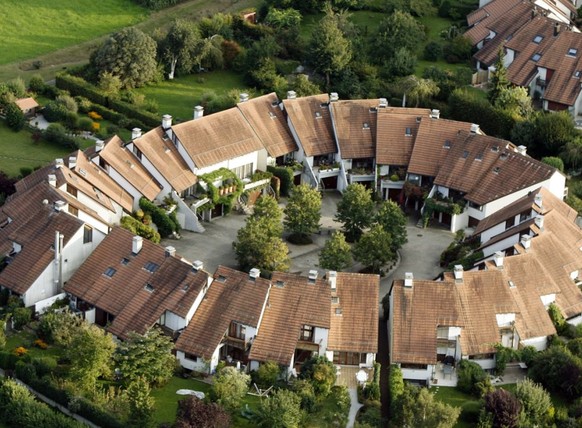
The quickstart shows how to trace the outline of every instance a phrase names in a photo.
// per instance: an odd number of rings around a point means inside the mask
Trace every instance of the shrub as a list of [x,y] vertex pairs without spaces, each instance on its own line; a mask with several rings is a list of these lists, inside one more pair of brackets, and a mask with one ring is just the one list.
[[6,123],[8,127],[15,131],[19,131],[23,129],[25,125],[26,121],[23,113],[19,107],[14,103],[9,103],[5,108]]
[[313,385],[315,392],[323,396],[327,396],[330,392],[332,387],[335,383],[336,379],[336,370],[334,365],[325,356],[317,356],[309,359],[304,364],[300,374],[300,378],[309,380]]
[[461,360],[457,370],[458,376],[457,389],[463,392],[479,397],[483,396],[484,387],[491,383],[487,374],[477,363],[467,360]]
[[36,378],[37,374],[35,368],[33,364],[22,361],[17,361],[15,368],[15,373],[17,378],[28,384],[32,380]]
[[289,196],[291,188],[293,187],[293,169],[289,167],[283,167],[267,166],[267,171],[271,173],[280,180],[280,192],[281,196]]
[[46,375],[50,374],[57,368],[57,363],[55,359],[50,357],[39,357],[41,358],[36,358],[31,361],[34,366],[38,377],[41,378]]
[[67,116],[68,110],[65,105],[62,104],[55,101],[50,101],[44,108],[42,112],[45,119],[49,122],[57,122],[65,120]]
[[150,227],[129,216],[126,216],[121,219],[120,223],[121,227],[122,227],[136,235],[140,236],[151,241],[155,243],[159,243],[161,239],[160,234]]
[[48,345],[41,339],[36,339],[34,343],[35,346],[41,349],[47,349]]
[[22,167],[19,169],[20,175],[23,178],[29,175],[33,172],[33,169],[29,167]]
[[49,126],[43,133],[44,138],[49,142],[61,145],[68,148],[75,149],[79,149],[79,143],[76,138],[69,135],[67,135],[65,128],[61,124],[56,123],[49,125]]
[[20,346],[16,348],[15,347],[14,354],[15,355],[19,357],[24,355],[28,352],[26,348],[22,346]]
[[64,73],[58,73],[55,82],[57,88],[68,90],[71,95],[76,95],[85,97],[95,103],[103,105],[107,105],[107,97],[96,87],[90,84],[81,78]]
[[436,61],[442,56],[443,52],[442,46],[437,42],[432,42],[428,43],[425,47],[424,54],[424,58],[429,61]]
[[17,362],[18,362],[18,356],[13,353],[4,351],[0,351],[0,368],[2,368],[6,370],[14,370]]
[[13,312],[12,317],[14,328],[18,330],[20,329],[30,322],[32,314],[32,310],[29,308],[20,307],[14,309]]
[[31,77],[29,81],[29,89],[33,92],[37,94],[41,94],[43,93],[45,89],[45,85],[44,80],[41,75],[37,74],[36,74],[32,76]]
[[124,428],[127,426],[112,415],[101,408],[92,402],[84,398],[78,397],[76,401],[78,405],[78,409],[76,413],[86,418],[95,424],[104,428]]
[[90,111],[86,114],[93,120],[101,120],[104,118],[100,114],[94,111]]
[[68,111],[76,113],[78,112],[78,107],[77,103],[74,98],[69,95],[65,94],[60,94],[62,95],[57,96],[55,100],[55,102],[56,102],[64,106]]
[[266,363],[261,364],[259,368],[256,373],[256,381],[259,387],[265,389],[275,384],[278,378],[280,373],[280,369],[279,365],[275,362],[271,361],[267,361]]
[[162,207],[158,207],[151,202],[145,198],[141,198],[139,202],[139,206],[146,214],[150,214],[154,223],[155,223],[158,228],[158,231],[161,237],[167,237],[177,230],[176,225]]

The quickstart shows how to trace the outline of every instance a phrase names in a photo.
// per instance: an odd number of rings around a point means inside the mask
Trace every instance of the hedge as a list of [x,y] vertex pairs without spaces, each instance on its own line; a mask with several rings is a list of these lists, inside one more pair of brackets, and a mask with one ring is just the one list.
[[14,370],[16,366],[17,362],[22,360],[26,362],[30,362],[30,357],[26,355],[22,357],[19,357],[13,353],[6,351],[0,351],[0,368],[7,370]]
[[126,216],[121,218],[120,224],[123,228],[131,232],[135,235],[137,235],[149,240],[156,244],[160,242],[161,238],[159,233],[155,231],[152,227],[144,224],[130,216]]
[[173,234],[173,232],[177,231],[177,227],[175,223],[165,211],[164,209],[155,205],[146,198],[142,197],[139,202],[139,206],[146,214],[150,214],[154,223],[155,223],[158,228],[158,231],[161,237],[165,238]]
[[161,125],[161,118],[157,115],[146,111],[142,111],[138,110],[135,106],[125,102],[119,100],[109,99],[107,106],[112,109],[120,113],[125,115],[130,118],[136,119],[144,124],[149,127],[154,128]]
[[102,93],[99,89],[85,81],[84,79],[65,73],[57,73],[55,80],[56,88],[67,90],[70,94],[74,96],[78,95],[87,98],[95,103],[106,106],[107,104],[107,96]]
[[272,173],[272,174],[280,179],[280,194],[283,196],[289,196],[291,188],[294,186],[293,182],[294,178],[293,173],[293,169],[289,167],[283,167],[267,166],[267,171]]
[[117,123],[122,120],[127,120],[127,117],[124,115],[98,104],[93,103],[90,110],[94,111],[100,114],[104,119]]
[[116,418],[85,398],[80,397],[76,400],[79,408],[75,409],[77,414],[84,417],[102,428],[124,428],[125,426]]

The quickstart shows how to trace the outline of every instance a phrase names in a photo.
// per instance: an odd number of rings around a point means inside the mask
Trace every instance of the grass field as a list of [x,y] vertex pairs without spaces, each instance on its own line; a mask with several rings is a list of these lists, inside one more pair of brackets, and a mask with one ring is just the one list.
[[173,116],[174,120],[181,120],[183,121],[192,119],[194,106],[198,104],[203,94],[209,91],[214,91],[219,95],[232,89],[244,89],[244,83],[241,75],[234,72],[224,71],[216,71],[207,73],[195,74],[177,78],[171,81],[167,80],[153,86],[138,89],[138,92],[143,93],[149,99],[153,99],[158,103],[160,115],[169,114]]
[[[351,15],[350,20],[355,26],[357,26],[364,35],[370,35],[377,31],[378,25],[383,18],[387,16],[385,13],[362,10],[360,11],[353,11],[347,12]],[[309,41],[313,31],[323,16],[321,12],[320,14],[312,14],[304,16],[301,23],[300,34],[301,39],[305,42]]]
[[148,13],[145,9],[138,6],[130,0],[77,0],[73,3],[69,0],[52,0],[48,2],[41,0],[3,0],[0,4],[0,39],[5,48],[0,58],[0,64],[5,64],[30,58],[89,40],[127,26],[132,25],[147,19]]

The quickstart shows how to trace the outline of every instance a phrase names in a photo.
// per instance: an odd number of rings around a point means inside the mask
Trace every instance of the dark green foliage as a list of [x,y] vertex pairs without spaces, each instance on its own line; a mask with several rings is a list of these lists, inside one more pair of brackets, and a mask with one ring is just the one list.
[[53,143],[72,149],[78,149],[80,145],[78,140],[75,137],[68,135],[66,130],[60,123],[54,123],[49,125],[47,129],[43,131],[43,136],[46,141]]
[[0,368],[7,370],[14,370],[19,359],[14,353],[6,351],[0,351]]
[[4,112],[6,119],[6,123],[8,127],[17,132],[23,129],[26,123],[26,120],[24,115],[20,108],[14,103],[9,103],[5,108],[5,112]]
[[535,137],[534,154],[540,156],[554,156],[558,154],[566,143],[573,139],[577,132],[574,126],[574,122],[571,115],[566,111],[562,111],[555,113],[540,113],[536,115],[534,120],[536,132]]
[[443,49],[440,43],[433,41],[428,43],[425,47],[424,54],[424,59],[431,61],[437,61],[443,54]]
[[461,391],[477,397],[481,397],[483,391],[483,387],[489,383],[489,378],[487,374],[477,363],[464,359],[459,362],[457,369],[458,382],[456,387]]
[[507,70],[505,66],[505,55],[504,48],[500,47],[498,52],[498,56],[497,60],[494,65],[495,66],[495,70],[491,72],[491,75],[489,81],[489,86],[490,88],[487,96],[491,104],[495,104],[501,92],[505,89],[509,87],[510,83],[507,77]]
[[144,224],[130,216],[126,216],[121,219],[120,223],[121,227],[128,230],[134,234],[142,237],[151,241],[155,243],[159,243],[161,238],[159,233],[149,226]]
[[492,415],[493,423],[493,428],[513,428],[517,427],[521,405],[515,396],[510,392],[504,389],[497,389],[485,395],[485,410]]
[[292,428],[299,427],[300,423],[304,416],[304,412],[301,408],[301,397],[292,391],[283,389],[279,389],[269,397],[262,399],[254,416],[254,420],[258,427],[269,428]]
[[276,177],[280,178],[280,194],[285,197],[289,195],[292,188],[294,186],[293,181],[293,169],[289,167],[283,167],[267,166],[267,171],[272,173]]
[[274,385],[280,376],[281,370],[279,366],[276,362],[270,361],[261,364],[256,372],[251,373],[256,373],[255,380],[258,386],[263,389],[266,389]]
[[146,128],[143,125],[145,125],[150,128],[157,127],[160,123],[160,118],[156,114],[146,111],[141,108],[125,102],[121,101],[122,100],[109,99],[107,106],[111,109],[115,111],[119,114],[124,115],[129,118],[136,119],[144,124],[138,127],[142,129]]
[[42,76],[38,74],[32,75],[29,81],[29,90],[37,94],[43,94],[46,84],[45,86],[44,80]]
[[548,308],[548,314],[558,333],[562,332],[566,325],[566,321],[559,308],[555,303],[551,303]]
[[409,52],[416,52],[420,43],[425,39],[425,33],[421,24],[417,21],[408,13],[397,10],[392,14],[383,19],[379,25],[378,33],[375,39],[374,59],[381,63],[391,59],[394,57],[398,49],[404,48]]
[[42,379],[31,379],[29,382],[29,386],[38,392],[53,400],[59,404],[67,407],[71,399],[71,395],[69,391],[65,389],[61,388],[57,386],[48,378]]
[[391,413],[392,414],[396,411],[396,407],[401,397],[404,393],[405,386],[401,369],[396,365],[392,365],[390,368],[389,382],[388,389],[389,398]]
[[443,51],[443,55],[445,59],[448,63],[455,64],[464,62],[467,63],[470,61],[472,52],[472,43],[470,39],[462,35],[459,35],[454,38],[448,43],[444,46]]
[[82,78],[65,73],[58,73],[55,80],[57,88],[67,90],[72,96],[82,96],[92,101],[97,104],[103,105],[107,105],[107,97],[97,87],[90,84]]
[[56,122],[63,121],[66,119],[68,111],[64,105],[55,101],[50,101],[44,108],[42,112],[46,120],[50,122]]
[[147,199],[142,197],[139,202],[140,208],[147,214],[151,215],[153,221],[156,225],[158,227],[158,231],[161,237],[165,238],[173,234],[177,229],[175,224],[166,213],[164,209],[155,205]]
[[543,157],[540,161],[555,168],[559,170],[560,172],[564,172],[564,163],[561,158],[557,157]]
[[582,338],[575,338],[577,339],[570,340],[567,344],[567,349],[574,355],[580,358],[582,358]]
[[28,384],[32,380],[36,378],[37,374],[35,368],[33,364],[22,361],[17,361],[15,368],[15,373],[17,378]]
[[354,242],[358,240],[362,234],[362,230],[370,226],[373,220],[373,215],[374,203],[371,197],[371,190],[367,189],[362,185],[358,183],[353,183],[348,186],[343,195],[341,200],[337,205],[337,212],[335,216],[335,220],[341,222],[348,242]]
[[479,416],[482,408],[482,403],[479,401],[465,401],[461,407],[460,420],[470,424],[472,426],[476,425],[479,420]]
[[78,408],[76,413],[103,428],[126,428],[126,425],[121,422],[117,418],[94,403],[82,397],[76,397]]
[[176,418],[175,428],[212,428],[227,427],[231,426],[231,417],[221,406],[215,403],[208,403],[193,396],[179,401]]
[[417,63],[417,57],[410,51],[407,48],[401,47],[394,52],[393,56],[385,61],[385,69],[382,75],[389,78],[409,76],[409,75],[413,74]]
[[314,389],[312,384],[310,381],[303,379],[295,379],[291,385],[291,389],[300,396],[301,400],[301,408],[309,413],[311,413],[315,407],[316,403],[316,397]]
[[404,244],[408,242],[406,224],[407,226],[407,218],[399,205],[392,201],[384,201],[375,217],[375,222],[382,226],[386,232],[390,233],[392,241],[391,247],[394,252],[398,251]]
[[159,10],[176,4],[184,0],[132,0],[137,4],[149,9],[155,10]]
[[326,242],[319,255],[319,267],[330,270],[339,271],[343,271],[352,265],[351,246],[346,242],[344,234],[340,231],[334,231],[331,237]]
[[55,369],[57,367],[57,363],[54,358],[48,357],[37,357],[32,360],[32,363],[36,371],[38,378],[41,378],[52,373]]
[[32,309],[30,308],[18,307],[13,310],[12,314],[12,318],[13,324],[15,329],[20,330],[25,326],[31,321],[32,313]]
[[529,369],[528,376],[534,381],[542,384],[545,388],[551,392],[561,392],[570,398],[578,397],[582,392],[582,360],[574,355],[568,350],[561,346],[551,346],[547,350],[537,353],[532,362]]
[[356,421],[361,426],[367,427],[378,428],[382,426],[383,422],[382,417],[381,410],[380,406],[367,404],[358,413]]
[[312,384],[316,393],[326,397],[330,392],[332,387],[335,383],[336,379],[336,369],[332,362],[330,362],[325,356],[314,356],[305,362],[300,373],[299,378],[309,380]]

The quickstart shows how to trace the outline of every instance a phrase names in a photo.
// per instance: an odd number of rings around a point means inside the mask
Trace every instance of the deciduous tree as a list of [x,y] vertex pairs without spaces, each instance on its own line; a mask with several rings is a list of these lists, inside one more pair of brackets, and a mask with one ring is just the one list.
[[339,231],[335,231],[332,235],[330,239],[327,240],[319,255],[319,267],[330,270],[338,271],[342,271],[351,266],[352,262],[351,249],[350,245],[346,242],[344,234]]
[[398,49],[404,48],[411,52],[416,52],[419,45],[425,38],[425,34],[422,26],[408,13],[397,10],[389,15],[380,22],[374,45],[374,57],[380,62],[384,62],[392,58]]
[[485,396],[485,410],[493,416],[493,428],[513,428],[517,427],[521,405],[515,396],[510,392],[504,389],[496,389]]
[[142,86],[155,78],[157,72],[156,51],[156,44],[154,40],[140,30],[134,27],[128,27],[109,37],[94,53],[91,58],[91,63],[95,66],[99,73],[108,72],[120,79],[124,88],[130,88]]
[[73,379],[79,382],[88,389],[94,389],[97,379],[102,376],[109,376],[111,372],[111,360],[116,346],[111,335],[104,330],[95,325],[86,325],[86,324],[74,334],[71,344],[68,350],[68,355],[71,361],[71,367],[70,374]]
[[250,381],[250,376],[237,370],[235,367],[225,367],[218,371],[217,373],[210,391],[210,396],[211,400],[219,404],[231,412],[239,408],[243,399],[247,392]]
[[399,205],[391,200],[389,200],[382,203],[381,207],[376,215],[375,222],[383,227],[383,229],[391,235],[392,243],[391,249],[395,252],[401,248],[404,244],[408,242],[406,224],[407,226],[407,219]]
[[221,406],[216,403],[208,403],[193,396],[178,402],[178,406],[176,422],[174,428],[221,428],[231,426],[231,417]]
[[8,127],[17,132],[23,129],[26,122],[25,116],[20,108],[14,103],[9,103],[5,108],[4,112],[6,119],[6,123]]
[[394,406],[395,411],[391,416],[392,421],[398,426],[420,427],[427,428],[453,428],[457,422],[460,412],[460,408],[451,406],[434,399],[434,395],[426,388],[416,388],[407,386],[397,400]]
[[366,232],[354,246],[353,251],[355,259],[362,263],[365,267],[370,268],[373,273],[380,273],[381,269],[387,262],[395,259],[396,255],[392,248],[392,238],[390,233],[386,232],[381,225],[378,224],[373,226],[368,232]]
[[336,369],[332,362],[328,360],[325,356],[314,356],[305,362],[300,373],[299,378],[309,380],[312,384],[316,393],[326,397],[330,392],[332,387],[335,383],[336,379]]
[[314,188],[306,184],[302,184],[293,188],[284,211],[285,218],[283,223],[286,231],[290,232],[289,241],[296,243],[308,243],[312,242],[310,235],[316,232],[320,228],[321,212],[321,194]]
[[301,399],[299,395],[289,390],[279,389],[269,397],[262,399],[255,413],[255,420],[258,427],[271,428],[296,428],[300,426],[304,413],[301,407]]
[[126,395],[129,403],[129,411],[128,426],[135,428],[150,428],[155,426],[153,415],[155,410],[155,401],[151,395],[151,391],[147,380],[142,377],[136,377],[129,385],[126,391]]
[[193,58],[198,45],[201,39],[196,27],[190,22],[178,19],[173,22],[164,38],[158,43],[158,54],[160,58],[166,65],[166,70],[170,80],[174,78],[176,69],[180,70],[185,73],[189,73],[194,65]]
[[337,211],[335,219],[343,224],[343,228],[346,235],[346,239],[351,242],[357,241],[360,237],[363,229],[369,227],[373,219],[373,215],[374,203],[371,196],[371,190],[367,189],[362,185],[358,183],[353,183],[348,186],[337,206]]
[[139,378],[144,379],[149,385],[158,386],[165,384],[172,377],[176,362],[175,358],[171,352],[173,348],[173,343],[170,338],[162,333],[159,328],[153,328],[143,335],[133,332],[129,334],[127,340],[120,343],[114,356],[114,360],[124,380],[128,383],[134,382]]
[[537,384],[527,377],[524,381],[518,382],[515,394],[521,405],[520,422],[520,426],[541,426],[552,425],[549,419],[552,406],[552,402],[549,394],[541,385]]

